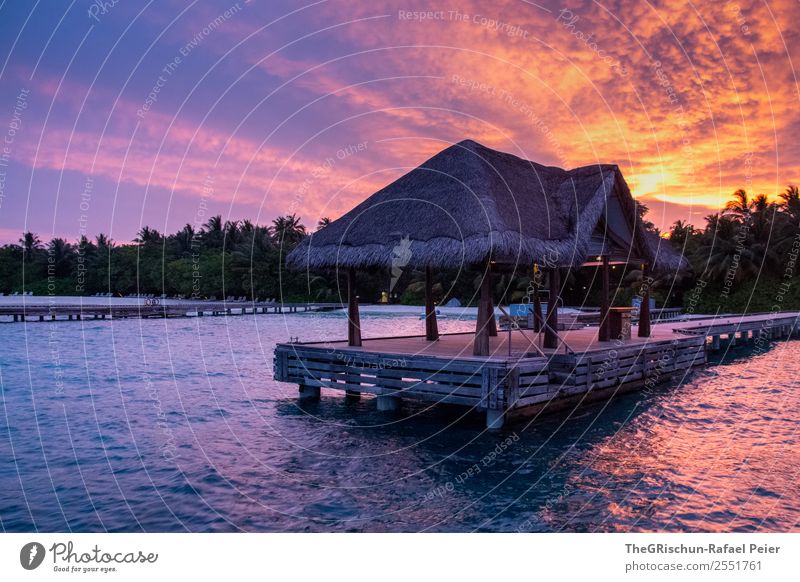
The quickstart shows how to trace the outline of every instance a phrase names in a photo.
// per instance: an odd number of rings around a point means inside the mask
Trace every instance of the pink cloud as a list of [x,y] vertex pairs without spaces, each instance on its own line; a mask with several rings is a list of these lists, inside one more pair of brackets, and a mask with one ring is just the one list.
[[[292,210],[307,216],[338,215],[450,143],[468,138],[542,162],[573,167],[598,162],[619,164],[638,195],[661,217],[658,221],[665,228],[682,211],[711,210],[739,186],[774,195],[786,182],[799,180],[800,148],[796,144],[798,91],[792,65],[799,62],[796,6],[762,4],[752,0],[723,5],[651,4],[622,0],[573,8],[569,19],[517,2],[489,6],[481,2],[459,2],[459,14],[421,22],[401,17],[395,3],[378,0],[364,4],[325,3],[257,34],[228,59],[256,67],[245,77],[251,86],[275,87],[275,78],[288,83],[264,107],[288,106],[264,132],[263,139],[283,121],[285,125],[263,144],[248,120],[238,132],[213,118],[206,124],[184,112],[175,119],[154,109],[147,113],[133,136],[139,103],[117,98],[102,87],[85,87],[71,79],[57,91],[54,79],[40,78],[37,89],[72,114],[49,122],[39,149],[33,140],[20,145],[19,156],[34,167],[92,173],[146,188],[155,188],[200,198],[207,174],[214,177],[214,197],[268,217]],[[222,53],[263,24],[253,17],[258,6],[248,5],[249,17],[229,20],[201,50]],[[81,122],[73,134],[72,123],[88,93],[88,105],[111,115],[108,131],[100,136],[96,123]],[[338,149],[365,140],[370,145],[357,155],[335,158]],[[180,25],[187,34],[212,14],[202,11]],[[343,23],[294,44],[302,35]],[[290,25],[302,19],[303,25],[294,38]],[[336,162],[320,172],[332,156]],[[273,52],[285,42],[290,48]]]

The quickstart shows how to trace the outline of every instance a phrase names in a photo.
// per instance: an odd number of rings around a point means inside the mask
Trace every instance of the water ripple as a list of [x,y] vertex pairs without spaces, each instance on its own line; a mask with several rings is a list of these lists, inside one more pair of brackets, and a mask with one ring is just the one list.
[[[685,382],[619,398],[566,415],[541,417],[533,426],[513,425],[500,435],[484,434],[481,419],[458,408],[410,405],[396,417],[379,413],[369,397],[353,404],[330,392],[317,404],[299,404],[295,387],[273,382],[271,372],[272,347],[277,340],[341,337],[343,318],[327,314],[162,321],[116,321],[84,328],[72,324],[6,326],[0,370],[0,523],[5,531],[673,531],[784,531],[797,529],[800,515],[796,484],[800,462],[797,429],[800,424],[800,362],[791,355],[797,343],[779,344],[766,354],[719,363]],[[418,318],[363,317],[367,336],[419,333]],[[468,330],[475,322],[440,321],[443,331]],[[486,460],[509,437],[513,442]]]

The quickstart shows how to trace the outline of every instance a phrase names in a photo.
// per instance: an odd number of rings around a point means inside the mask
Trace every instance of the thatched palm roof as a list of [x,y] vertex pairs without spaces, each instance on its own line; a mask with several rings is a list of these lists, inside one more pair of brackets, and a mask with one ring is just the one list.
[[607,217],[610,200],[622,207],[634,239],[627,243],[630,258],[648,261],[657,270],[675,270],[686,266],[685,261],[665,242],[649,238],[636,217],[635,204],[617,165],[595,165],[568,170],[545,166],[465,140],[449,147],[374,194],[339,219],[305,239],[287,258],[288,267],[295,269],[341,267],[369,268],[398,266],[453,268],[484,263],[489,257],[498,263],[528,265],[534,262],[550,266],[580,266],[592,251],[590,239]]

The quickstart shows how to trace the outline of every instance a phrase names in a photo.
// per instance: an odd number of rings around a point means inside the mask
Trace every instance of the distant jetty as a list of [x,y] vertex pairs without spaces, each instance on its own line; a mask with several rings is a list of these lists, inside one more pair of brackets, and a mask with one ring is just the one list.
[[279,314],[318,311],[329,311],[342,308],[339,303],[299,303],[223,301],[187,301],[163,302],[156,299],[149,299],[140,304],[99,303],[49,304],[44,303],[30,304],[22,303],[0,305],[0,317],[8,322],[37,321],[75,321],[89,319],[159,318],[245,315],[266,314]]

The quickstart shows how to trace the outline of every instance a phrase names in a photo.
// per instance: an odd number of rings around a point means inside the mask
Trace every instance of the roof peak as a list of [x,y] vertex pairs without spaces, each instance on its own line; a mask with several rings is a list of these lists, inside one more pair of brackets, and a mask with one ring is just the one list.
[[467,147],[470,146],[474,146],[487,147],[482,144],[472,139],[467,138],[460,141],[454,144],[455,145]]

